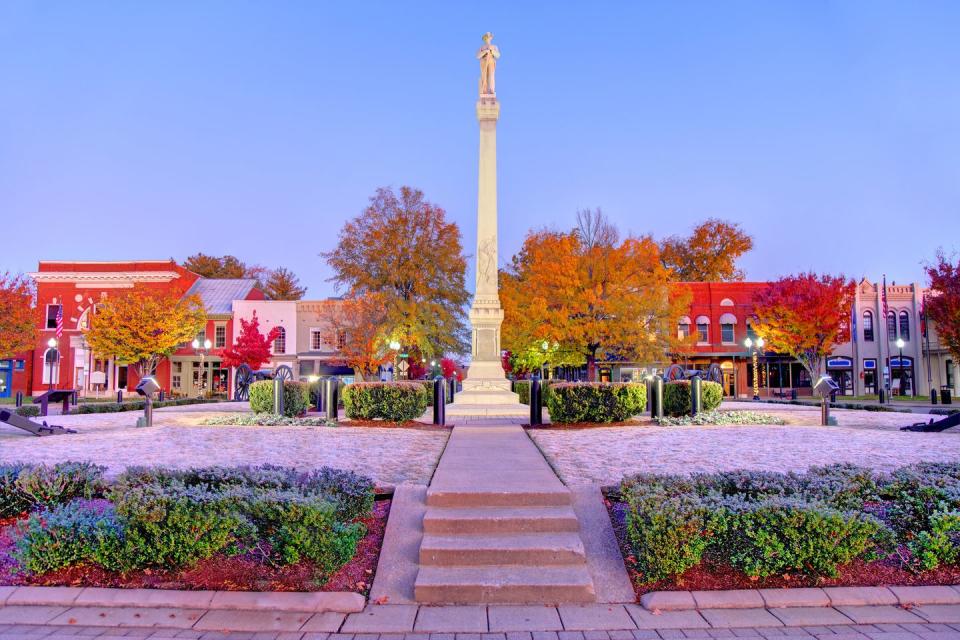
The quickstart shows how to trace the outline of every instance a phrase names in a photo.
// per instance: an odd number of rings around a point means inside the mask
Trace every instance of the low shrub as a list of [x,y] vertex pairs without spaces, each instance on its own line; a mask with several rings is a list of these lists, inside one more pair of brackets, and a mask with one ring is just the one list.
[[174,481],[165,484],[153,483],[117,486],[110,495],[124,529],[124,544],[113,564],[128,569],[138,569],[154,567],[182,568],[234,546],[241,539],[247,539],[253,534],[250,525],[242,519],[222,493],[198,486],[190,486]]
[[19,476],[33,467],[25,463],[9,463],[0,465],[0,519],[18,516],[31,508],[32,502],[21,489],[17,483]]
[[113,505],[105,500],[90,500],[78,499],[57,507],[50,511],[31,514],[27,520],[17,525],[15,533],[15,548],[13,554],[21,569],[31,574],[40,574],[82,564],[94,563],[109,569],[121,569],[122,565],[118,564],[123,546],[123,528],[117,518]]
[[41,464],[23,469],[16,479],[16,487],[31,504],[40,507],[50,507],[68,502],[76,498],[93,498],[101,495],[105,487],[103,477],[105,467],[86,462],[65,462],[52,465]]
[[421,417],[428,405],[428,395],[423,383],[415,381],[410,382],[362,382],[350,384],[345,387],[343,395],[347,417],[354,419],[381,419],[394,422],[403,422]]
[[40,407],[37,405],[23,405],[23,406],[15,408],[14,412],[18,415],[31,418],[40,416]]
[[[282,414],[287,417],[301,416],[307,412],[310,400],[309,395],[310,391],[308,384],[296,381],[284,381],[283,386],[284,409]],[[273,390],[274,382],[269,380],[255,382],[250,385],[249,394],[250,408],[256,413],[274,413],[274,407]]]
[[[663,398],[664,408],[664,413],[670,416],[679,416],[690,413],[692,408],[691,401],[691,382],[687,380],[676,380],[667,382],[664,386],[664,394]],[[720,384],[710,381],[701,381],[701,411],[712,411],[720,406],[723,396],[723,390]]]
[[[864,511],[865,501],[876,499],[876,477],[868,470],[847,464],[812,469],[807,474],[737,471],[685,476],[660,476],[644,474],[624,479],[620,489],[627,506],[627,534],[638,568],[647,582],[677,575],[699,563],[706,553],[754,577],[798,573],[814,576],[835,576],[839,567],[857,558],[874,559],[878,552],[891,550],[895,533],[880,520]],[[950,558],[955,521],[944,517],[937,534],[924,541],[931,556]]]
[[[531,380],[514,380],[514,390],[519,396],[520,403],[530,405],[530,398]],[[545,381],[541,380],[541,392],[543,404],[546,406],[552,385],[560,383],[549,379]]]
[[[71,410],[69,414],[85,414],[114,413],[132,411],[142,411],[145,407],[145,400],[126,400],[122,403],[110,402],[81,402],[78,406]],[[156,409],[165,407],[222,402],[223,398],[179,398],[163,401],[155,400],[152,405]]]
[[550,415],[551,421],[557,423],[597,422],[618,422],[627,420],[642,412],[646,405],[646,387],[640,384],[628,383],[558,383],[551,386],[551,390],[545,399]]
[[918,532],[915,537],[907,542],[907,547],[911,554],[915,567],[921,570],[934,570],[942,564],[955,564],[960,558],[960,511],[939,511],[930,515],[928,521],[928,529]]

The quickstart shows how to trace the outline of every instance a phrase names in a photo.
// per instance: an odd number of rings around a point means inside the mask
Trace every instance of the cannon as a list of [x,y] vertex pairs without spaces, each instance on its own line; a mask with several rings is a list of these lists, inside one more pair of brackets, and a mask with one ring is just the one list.
[[720,365],[713,363],[706,370],[692,369],[685,369],[682,365],[674,364],[668,367],[664,374],[664,379],[667,381],[690,380],[695,377],[708,381],[714,382],[723,385],[723,373]]
[[76,433],[74,430],[55,425],[49,425],[45,420],[41,425],[35,422],[10,410],[2,409],[0,412],[0,421],[8,424],[16,428],[21,429],[35,436],[43,436],[72,433]]
[[294,378],[293,369],[287,365],[281,365],[274,370],[262,369],[254,371],[247,364],[242,364],[237,369],[235,373],[235,384],[234,401],[249,401],[249,386],[254,382],[266,380],[280,380],[285,382]]

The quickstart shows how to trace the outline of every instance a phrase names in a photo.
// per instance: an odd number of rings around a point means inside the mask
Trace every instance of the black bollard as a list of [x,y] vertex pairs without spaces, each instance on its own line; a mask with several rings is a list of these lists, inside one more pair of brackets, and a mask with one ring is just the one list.
[[159,402],[164,402],[166,398],[166,394],[165,390],[161,389],[159,392]]
[[651,418],[656,419],[662,419],[664,415],[663,406],[663,400],[664,382],[662,377],[655,375],[650,384],[651,391],[649,400],[650,406]]
[[19,408],[19,407],[23,406],[23,392],[19,391],[17,392],[16,393],[15,406]]
[[274,379],[273,384],[274,414],[280,416],[284,415],[284,404],[283,381],[279,379]]
[[324,406],[325,379],[322,378],[311,384],[311,398],[314,402],[315,410],[318,412],[324,412]]
[[885,388],[881,387],[880,387],[878,391],[878,401],[880,405],[885,404],[886,400]]
[[75,407],[78,406],[78,401],[79,395],[77,390],[75,390],[71,393],[70,402],[71,406]]
[[327,420],[338,421],[338,381],[336,377],[331,376],[325,380],[324,387],[325,391],[324,406]]
[[117,391],[117,404],[122,404],[123,402],[123,390],[121,389]]
[[931,388],[930,392],[931,404],[935,406],[938,402],[938,395],[936,390]]
[[701,402],[701,380],[699,376],[694,376],[690,382],[691,412],[691,416],[696,416],[701,410],[702,405]]
[[457,379],[454,375],[449,381],[449,386],[448,403],[453,403],[457,390]]
[[530,380],[530,426],[537,426],[542,425],[542,402],[540,379],[535,377]]
[[433,425],[445,426],[446,383],[442,377],[439,377],[434,380],[433,389]]

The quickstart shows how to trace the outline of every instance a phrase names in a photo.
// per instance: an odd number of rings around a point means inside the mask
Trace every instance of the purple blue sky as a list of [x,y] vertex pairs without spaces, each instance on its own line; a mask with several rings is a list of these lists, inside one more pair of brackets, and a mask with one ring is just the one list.
[[755,236],[756,248],[742,263],[752,280],[810,269],[902,281],[922,279],[922,263],[938,249],[960,250],[960,3],[951,0],[743,2],[328,2],[5,0],[0,8],[0,270],[33,271],[39,259],[182,259],[192,253],[233,254],[247,261],[294,269],[315,298],[334,293],[319,252],[333,247],[342,222],[360,212],[377,186],[416,185],[461,225],[468,253],[474,246],[477,134],[474,110],[478,70],[474,55],[483,31],[492,30],[502,53],[497,79],[502,106],[498,142],[501,265],[510,258],[531,226],[571,226],[577,208],[600,207],[625,230],[659,236],[682,233],[708,215],[737,221]]

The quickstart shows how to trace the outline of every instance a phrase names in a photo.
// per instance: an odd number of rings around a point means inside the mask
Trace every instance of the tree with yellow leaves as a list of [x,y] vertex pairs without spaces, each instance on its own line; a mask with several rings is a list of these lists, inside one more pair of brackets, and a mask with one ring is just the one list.
[[139,377],[153,375],[159,362],[174,353],[179,346],[190,341],[206,326],[206,314],[199,296],[183,298],[174,293],[134,289],[128,293],[108,299],[98,304],[89,328],[85,333],[85,340],[97,355],[112,357],[118,361],[134,365]]
[[690,292],[670,285],[670,271],[661,264],[658,246],[649,236],[621,238],[616,227],[599,211],[579,211],[577,228],[568,232],[545,230],[530,232],[501,280],[501,300],[505,316],[502,331],[503,347],[515,354],[530,353],[546,342],[553,353],[574,353],[587,362],[589,380],[595,380],[597,358],[652,362],[659,362],[678,345],[677,320],[689,304]]

